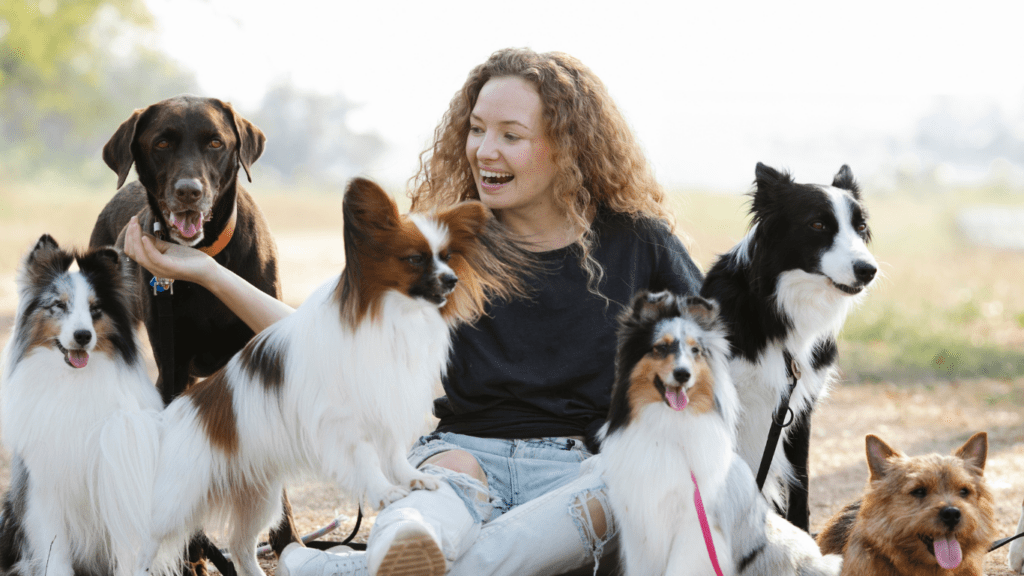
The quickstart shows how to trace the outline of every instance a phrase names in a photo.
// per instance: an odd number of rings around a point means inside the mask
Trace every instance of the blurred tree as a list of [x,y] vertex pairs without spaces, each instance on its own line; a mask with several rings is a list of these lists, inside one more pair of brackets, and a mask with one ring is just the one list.
[[261,168],[271,168],[284,180],[341,184],[353,176],[363,171],[384,153],[385,143],[377,134],[360,134],[352,132],[347,123],[349,113],[357,106],[340,95],[319,95],[300,91],[289,83],[279,83],[267,91],[259,109],[251,118],[268,136],[267,148],[260,162]]
[[41,168],[58,165],[66,168],[83,161],[99,162],[99,149],[116,126],[135,108],[177,93],[196,90],[194,77],[180,70],[163,55],[146,47],[140,38],[153,24],[142,0],[0,0],[0,148],[5,153],[0,162],[11,172],[30,173]]

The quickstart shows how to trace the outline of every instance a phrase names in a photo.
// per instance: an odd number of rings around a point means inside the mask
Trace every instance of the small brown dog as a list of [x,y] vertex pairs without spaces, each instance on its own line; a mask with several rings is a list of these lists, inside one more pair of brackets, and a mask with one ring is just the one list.
[[873,435],[866,436],[866,450],[870,476],[867,491],[862,500],[849,505],[831,519],[817,539],[822,553],[842,553],[844,557],[842,576],[983,576],[983,557],[992,541],[994,511],[991,496],[985,485],[983,474],[987,453],[987,434],[979,431],[949,457],[936,454],[907,457]]

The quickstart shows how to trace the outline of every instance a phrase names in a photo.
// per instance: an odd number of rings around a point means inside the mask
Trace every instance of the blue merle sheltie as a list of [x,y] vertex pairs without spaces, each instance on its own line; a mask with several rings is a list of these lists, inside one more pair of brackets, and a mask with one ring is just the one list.
[[12,455],[12,483],[5,499],[0,534],[0,572],[22,576],[131,575],[149,522],[160,439],[159,414],[163,402],[146,372],[129,307],[130,294],[123,285],[118,252],[104,247],[83,253],[62,250],[51,236],[43,235],[23,260],[17,279],[19,298],[13,333],[3,353],[0,392],[3,443]]
[[[601,449],[602,474],[608,487],[609,502],[620,531],[620,543],[626,576],[666,575],[671,576],[716,574],[715,565],[723,576],[836,576],[842,564],[838,555],[822,556],[813,539],[774,512],[758,492],[751,469],[734,453],[735,429],[740,410],[738,397],[729,373],[729,347],[716,304],[700,297],[640,292],[620,317],[619,343],[610,412]],[[704,533],[705,525],[714,544],[707,546]],[[699,486],[700,504],[693,497]],[[705,510],[705,522],[698,509]]]
[[[877,274],[877,263],[866,246],[871,237],[858,186],[848,166],[841,166],[831,185],[797,184],[789,174],[758,163],[751,207],[752,224],[748,233],[735,248],[720,257],[706,276],[700,295],[719,301],[731,348],[730,371],[739,394],[743,415],[739,423],[737,451],[756,473],[765,450],[773,414],[789,393],[794,376],[798,382],[789,401],[791,425],[783,430],[764,488],[765,495],[797,526],[808,529],[807,466],[811,411],[835,377],[836,337],[852,307],[861,299]],[[788,354],[794,362],[784,361]]]

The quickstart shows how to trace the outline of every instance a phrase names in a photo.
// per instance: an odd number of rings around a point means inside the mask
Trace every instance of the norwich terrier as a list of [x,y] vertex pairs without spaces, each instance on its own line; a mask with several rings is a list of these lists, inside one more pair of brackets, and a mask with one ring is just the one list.
[[870,472],[867,491],[862,500],[849,505],[831,519],[817,539],[823,553],[842,553],[844,558],[841,576],[983,576],[983,560],[993,533],[993,505],[983,477],[988,445],[986,432],[978,432],[950,456],[932,455],[906,457],[872,434],[866,437],[867,460]]

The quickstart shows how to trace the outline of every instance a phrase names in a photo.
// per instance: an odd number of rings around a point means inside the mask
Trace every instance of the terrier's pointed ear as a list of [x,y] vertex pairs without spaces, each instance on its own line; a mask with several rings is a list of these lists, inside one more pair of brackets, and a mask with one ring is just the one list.
[[983,473],[987,457],[988,444],[986,432],[978,432],[971,437],[968,441],[954,452],[955,456],[965,461],[968,465],[976,467]]
[[136,109],[129,118],[122,123],[104,146],[102,153],[103,161],[118,175],[117,190],[122,187],[130,172],[131,167],[134,161],[132,146],[135,139],[138,122],[144,113],[146,109]]
[[882,479],[888,471],[888,461],[892,458],[901,455],[877,436],[868,434],[866,437],[866,449],[867,461],[870,473],[870,481]]
[[832,186],[838,188],[850,191],[855,198],[860,199],[859,191],[859,187],[853,176],[852,171],[848,165],[843,165],[836,174],[833,179]]

